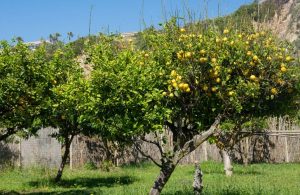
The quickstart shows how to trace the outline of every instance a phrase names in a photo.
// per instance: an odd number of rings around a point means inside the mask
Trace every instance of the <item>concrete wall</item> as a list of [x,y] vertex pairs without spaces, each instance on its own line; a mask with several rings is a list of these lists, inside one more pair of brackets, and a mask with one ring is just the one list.
[[25,139],[15,138],[13,143],[0,143],[0,165],[4,166],[6,164],[10,165],[26,167],[33,166],[43,166],[51,168],[54,167],[58,167],[61,161],[61,145],[56,139],[49,136],[51,134],[55,132],[56,130],[52,128],[44,128],[38,131],[38,137],[31,137],[27,140]]

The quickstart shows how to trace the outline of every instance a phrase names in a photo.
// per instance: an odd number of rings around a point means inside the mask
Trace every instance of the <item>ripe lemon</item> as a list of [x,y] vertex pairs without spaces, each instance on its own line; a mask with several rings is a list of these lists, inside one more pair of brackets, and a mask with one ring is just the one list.
[[254,61],[258,61],[259,59],[257,55],[254,55],[253,58]]
[[229,32],[229,30],[228,29],[224,29],[223,33],[226,34],[230,33]]
[[275,95],[278,93],[277,89],[276,88],[272,88],[271,91],[272,94]]
[[280,70],[282,71],[280,72],[284,72],[283,73],[287,71],[286,67],[284,66],[282,66]]
[[211,61],[211,62],[216,63],[217,61],[217,59],[216,58],[212,58]]
[[234,92],[233,91],[229,91],[228,94],[229,96],[233,96],[234,94]]
[[189,88],[189,86],[186,82],[184,85],[183,83],[183,88],[185,89]]
[[177,75],[176,71],[174,70],[171,71],[171,76],[174,77],[178,76]]
[[191,58],[192,57],[192,53],[190,52],[186,52],[185,55],[186,58]]
[[250,78],[250,80],[255,81],[256,80],[256,76],[255,75],[251,75]]
[[211,90],[212,92],[216,92],[217,90],[217,88],[216,87],[212,87]]

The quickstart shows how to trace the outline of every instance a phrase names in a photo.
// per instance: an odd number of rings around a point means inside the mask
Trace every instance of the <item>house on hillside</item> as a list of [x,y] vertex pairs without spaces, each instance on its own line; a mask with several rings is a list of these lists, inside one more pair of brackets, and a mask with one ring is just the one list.
[[24,44],[28,45],[31,50],[34,50],[38,47],[45,43],[47,43],[51,44],[51,42],[47,40],[38,40],[40,41],[27,42]]

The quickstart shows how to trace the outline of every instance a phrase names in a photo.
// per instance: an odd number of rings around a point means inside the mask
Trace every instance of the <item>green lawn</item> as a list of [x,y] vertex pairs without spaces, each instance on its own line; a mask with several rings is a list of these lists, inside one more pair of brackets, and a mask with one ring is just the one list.
[[[135,194],[147,194],[158,172],[158,168],[153,165],[148,164],[144,164],[140,166],[128,166],[121,168],[116,168],[109,172],[103,172],[99,170],[88,170],[80,169],[72,170],[66,169],[63,176],[63,181],[58,184],[51,183],[51,178],[54,178],[55,172],[50,170],[33,168],[22,170],[5,170],[0,172],[0,194],[18,194],[20,193],[29,194],[124,194],[128,195]],[[234,165],[235,174],[230,178],[224,177],[222,164],[210,162],[202,163],[202,168],[204,172],[204,194],[232,194],[236,195],[257,194],[267,195],[272,194],[288,194],[295,195],[300,194],[300,164],[257,164],[244,167],[240,165]],[[178,166],[165,188],[162,194],[192,194],[193,166]]]

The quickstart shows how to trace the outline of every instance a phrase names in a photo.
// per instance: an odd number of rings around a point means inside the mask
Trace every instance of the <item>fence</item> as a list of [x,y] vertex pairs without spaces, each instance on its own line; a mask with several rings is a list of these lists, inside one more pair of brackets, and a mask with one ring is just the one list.
[[49,135],[55,132],[56,130],[52,128],[43,128],[38,132],[38,136],[33,136],[28,139],[24,139],[16,138],[13,143],[0,143],[0,166],[7,165],[26,167],[31,166],[58,167],[61,161],[61,145],[55,138],[51,138]]
[[[255,133],[253,136],[242,139],[233,149],[230,154],[232,159],[237,162],[244,163],[266,162],[271,163],[294,162],[300,162],[300,128],[294,124],[285,116],[280,118],[270,118],[268,121],[269,131],[262,133]],[[32,137],[27,140],[18,140],[14,143],[0,143],[0,166],[7,164],[17,166],[30,166],[35,165],[53,167],[58,167],[61,161],[61,144],[55,139],[48,136],[56,130],[50,128],[45,128],[39,131],[38,137]],[[75,137],[71,146],[70,157],[70,164],[71,168],[81,166],[88,162],[93,162],[100,167],[102,162],[108,160],[117,165],[128,163],[138,163],[146,159],[134,149],[130,147],[124,148],[120,147],[117,143],[104,141],[100,139],[79,136]],[[191,163],[195,161],[205,161],[209,160],[220,161],[222,160],[219,149],[215,145],[204,142],[201,146],[180,161],[184,164]],[[160,158],[157,148],[151,144],[144,143],[142,146],[143,151],[147,152],[156,159]],[[171,139],[171,134],[168,138]]]
[[[230,153],[231,158],[236,162],[245,163],[245,164],[249,163],[266,162],[271,163],[294,162],[300,162],[300,128],[291,122],[288,117],[281,117],[279,118],[272,118],[268,119],[268,124],[269,128],[266,132],[256,133],[249,137],[242,139],[239,143],[235,145],[233,149]],[[122,151],[117,150],[112,143],[110,148],[104,145],[101,140],[85,138],[86,137],[77,137],[72,145],[71,163],[73,167],[81,166],[88,162],[93,162],[99,166],[103,160],[111,160],[117,164],[137,162],[145,160],[134,148],[127,148]],[[205,142],[202,145],[181,160],[182,164],[194,163],[196,161],[200,161],[200,162],[209,160],[218,161],[222,161],[220,151],[216,145]],[[159,153],[157,148],[151,144],[145,143],[142,146],[142,150],[150,155],[155,159],[160,159]],[[171,135],[167,138],[171,140]]]

